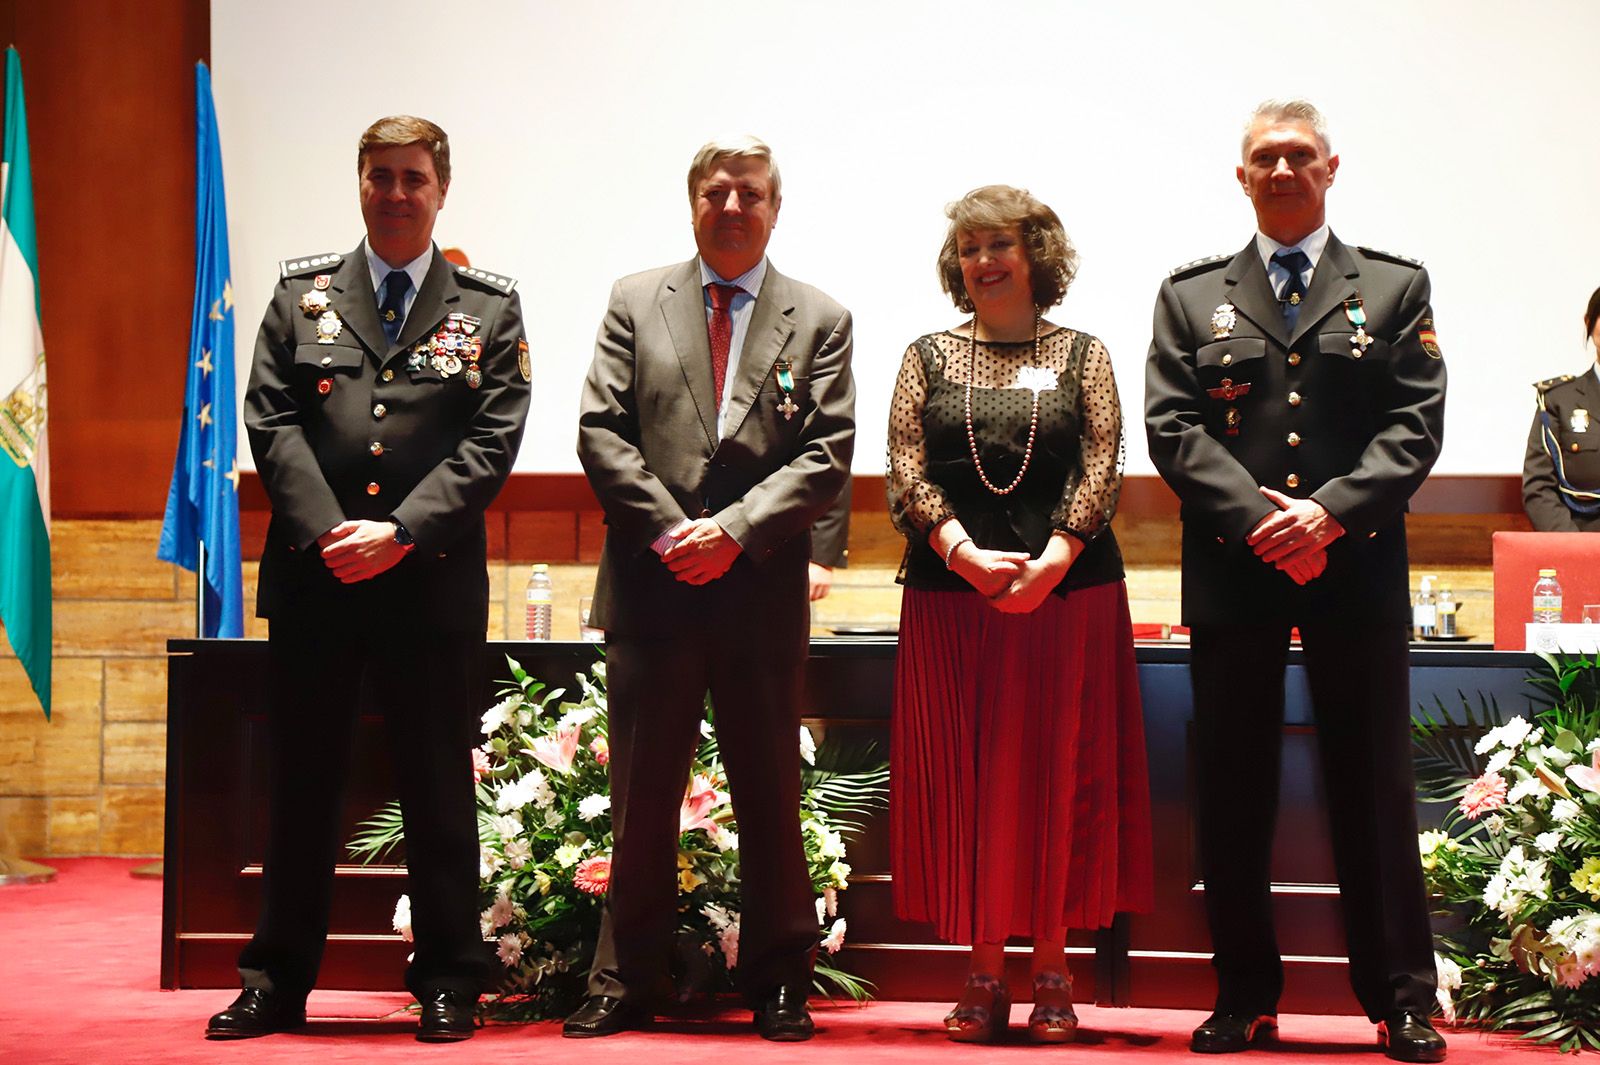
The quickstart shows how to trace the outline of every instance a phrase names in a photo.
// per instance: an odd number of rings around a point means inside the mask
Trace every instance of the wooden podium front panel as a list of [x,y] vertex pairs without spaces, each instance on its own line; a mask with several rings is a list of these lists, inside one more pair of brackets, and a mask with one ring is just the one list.
[[[169,644],[169,733],[162,987],[236,987],[235,957],[254,929],[259,903],[260,863],[265,836],[264,705],[265,642],[182,640]],[[1156,884],[1154,912],[1123,917],[1110,931],[1075,933],[1069,942],[1078,997],[1110,1004],[1209,1009],[1214,987],[1192,816],[1192,714],[1186,646],[1141,646],[1138,651],[1151,779]],[[1299,651],[1290,655],[1279,822],[1273,859],[1275,917],[1288,972],[1284,1010],[1335,1013],[1357,1009],[1346,984],[1342,925],[1334,880],[1315,739]],[[964,947],[936,943],[929,928],[894,916],[886,815],[879,815],[850,846],[852,885],[839,901],[850,926],[844,964],[877,983],[880,998],[946,1000],[965,977]],[[396,898],[406,890],[404,868],[343,866],[337,869],[331,933],[319,987],[398,990],[409,948],[389,927]],[[815,731],[864,735],[887,749],[895,643],[891,640],[813,640],[805,716]],[[1537,663],[1532,655],[1471,650],[1413,649],[1412,702],[1458,708],[1458,693],[1492,692],[1508,715],[1526,709],[1524,673]],[[550,687],[568,687],[598,652],[580,643],[490,644],[482,704],[489,706],[510,655]],[[347,833],[392,795],[381,720],[363,715],[347,796],[344,828]],[[1025,943],[1017,942],[1007,964],[1014,983],[1026,985]],[[1424,823],[1437,821],[1435,808],[1423,807]]]

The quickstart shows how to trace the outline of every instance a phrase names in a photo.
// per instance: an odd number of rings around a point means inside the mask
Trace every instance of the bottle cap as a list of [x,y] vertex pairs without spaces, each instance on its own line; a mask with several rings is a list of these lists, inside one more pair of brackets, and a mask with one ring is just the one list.
[[548,565],[541,563],[532,565],[532,571],[536,573],[544,572],[548,572]]
[[1552,568],[1539,569],[1539,577],[1555,577],[1557,573],[1556,569]]

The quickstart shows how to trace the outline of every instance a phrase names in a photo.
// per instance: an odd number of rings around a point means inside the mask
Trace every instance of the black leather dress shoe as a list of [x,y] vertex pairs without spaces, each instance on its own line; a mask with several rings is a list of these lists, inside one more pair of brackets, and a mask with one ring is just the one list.
[[601,995],[592,995],[564,1021],[563,1036],[571,1038],[583,1038],[607,1036],[630,1030],[645,1028],[654,1020],[650,1012],[623,999]]
[[206,1036],[212,1039],[233,1039],[252,1038],[303,1026],[305,1022],[305,999],[262,988],[250,987],[243,990],[229,1007],[211,1017],[207,1025]]
[[1389,1058],[1402,1062],[1419,1063],[1442,1062],[1446,1056],[1446,1043],[1427,1018],[1415,1012],[1398,1011],[1378,1023],[1377,1029],[1378,1041]]
[[1214,1013],[1195,1029],[1191,1038],[1191,1051],[1198,1053],[1220,1054],[1241,1052],[1274,1033],[1277,1027],[1277,1016],[1265,1014],[1237,1014],[1218,1011]]
[[781,988],[755,1012],[754,1022],[762,1038],[772,1041],[802,1041],[810,1039],[814,1033],[814,1024],[807,1007],[805,989]]
[[420,1001],[421,1009],[417,1039],[423,1042],[452,1042],[471,1038],[474,1033],[476,1018],[476,998],[460,991],[439,989],[424,994]]

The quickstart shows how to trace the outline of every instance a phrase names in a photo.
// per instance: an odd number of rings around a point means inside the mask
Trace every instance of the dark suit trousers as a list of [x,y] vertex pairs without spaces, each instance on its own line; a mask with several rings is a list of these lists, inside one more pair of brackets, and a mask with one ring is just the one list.
[[679,813],[700,731],[705,693],[711,693],[716,733],[738,824],[741,892],[740,942],[735,982],[748,1001],[759,1004],[781,986],[808,989],[819,931],[799,823],[800,782],[799,713],[804,673],[804,647],[777,648],[767,632],[729,631],[712,638],[702,632],[684,637],[607,637],[607,665],[614,848],[609,894],[589,984],[590,993],[650,1002],[668,994],[670,956],[677,924],[677,850]]
[[[1435,984],[1432,939],[1418,850],[1410,727],[1408,637],[1402,626],[1320,620],[1300,623],[1342,903],[1352,986],[1365,1013],[1375,1021],[1397,1008],[1431,1013]],[[1237,1013],[1275,1013],[1284,973],[1274,933],[1269,865],[1277,810],[1289,624],[1196,626],[1191,637],[1202,865],[1218,981],[1217,1009]]]
[[328,929],[334,865],[343,852],[341,808],[356,723],[365,693],[384,718],[405,822],[405,848],[416,950],[406,984],[417,996],[436,989],[459,990],[475,996],[491,970],[478,921],[478,839],[470,748],[474,742],[482,636],[400,629],[387,619],[375,619],[371,633],[314,630],[278,620],[270,626],[268,723],[270,808],[262,914],[254,937],[242,952],[238,964],[247,985],[260,982],[260,973],[290,996],[304,996],[315,984]]

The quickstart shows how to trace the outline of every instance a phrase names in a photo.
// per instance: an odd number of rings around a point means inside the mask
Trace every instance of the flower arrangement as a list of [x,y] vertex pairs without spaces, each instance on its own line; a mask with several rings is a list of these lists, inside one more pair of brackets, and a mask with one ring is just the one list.
[[[508,657],[512,680],[482,717],[483,744],[474,751],[480,841],[481,925],[504,969],[500,993],[484,1000],[483,1011],[502,1021],[560,1018],[582,1001],[610,878],[611,833],[608,730],[604,661],[578,677],[579,698],[564,701],[565,690],[549,690]],[[711,721],[707,716],[679,812],[677,978],[680,997],[726,989],[739,956],[739,839]],[[848,886],[845,839],[860,830],[865,817],[887,805],[888,766],[871,743],[848,746],[827,737],[820,748],[805,727],[798,738],[803,759],[802,832],[817,908],[821,952],[815,970],[819,990],[835,989],[858,1000],[867,998],[870,986],[830,962],[845,942],[846,920],[838,915],[837,894]],[[381,861],[404,837],[398,804],[389,804],[361,826],[349,849],[360,861]],[[406,940],[410,939],[409,898],[400,896],[392,923]]]
[[1498,707],[1481,700],[1478,713],[1467,704],[1465,729],[1444,713],[1425,712],[1413,725],[1418,747],[1419,791],[1427,800],[1452,803],[1439,830],[1421,832],[1419,844],[1428,889],[1454,919],[1454,928],[1439,937],[1440,1001],[1446,1017],[1496,1028],[1522,1028],[1525,1037],[1569,1051],[1600,1048],[1600,660],[1543,657],[1550,671],[1529,677],[1547,707],[1502,721]]

